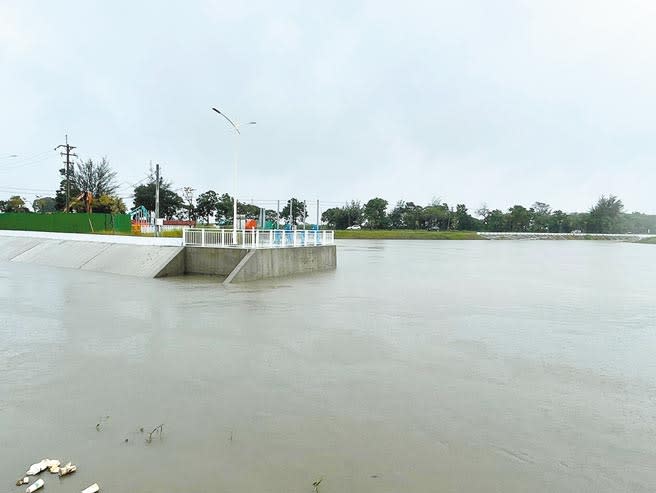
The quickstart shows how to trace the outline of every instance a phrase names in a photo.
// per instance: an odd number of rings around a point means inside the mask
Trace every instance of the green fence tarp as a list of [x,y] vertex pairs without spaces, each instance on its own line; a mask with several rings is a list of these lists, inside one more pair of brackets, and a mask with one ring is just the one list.
[[131,233],[131,223],[130,216],[126,214],[110,214],[94,213],[90,214],[82,213],[2,213],[0,217],[0,229],[9,230],[41,231],[54,232],[83,233],[92,233],[91,224],[93,225],[93,232],[114,232]]

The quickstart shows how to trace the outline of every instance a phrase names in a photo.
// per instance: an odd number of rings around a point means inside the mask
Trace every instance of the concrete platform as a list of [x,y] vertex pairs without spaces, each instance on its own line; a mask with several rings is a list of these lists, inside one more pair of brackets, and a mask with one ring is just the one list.
[[220,276],[225,278],[225,283],[250,281],[332,269],[336,268],[336,246],[329,245],[301,247],[256,249],[239,248],[183,247],[178,239],[119,236],[9,231],[0,231],[0,261],[7,261],[150,278],[181,275],[188,273]]

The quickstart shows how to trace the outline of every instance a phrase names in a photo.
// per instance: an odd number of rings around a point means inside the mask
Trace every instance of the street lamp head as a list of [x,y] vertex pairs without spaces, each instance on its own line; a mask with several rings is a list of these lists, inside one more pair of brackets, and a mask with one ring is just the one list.
[[216,108],[212,106],[212,110],[226,119],[239,135],[240,133],[238,126],[233,123],[232,120]]

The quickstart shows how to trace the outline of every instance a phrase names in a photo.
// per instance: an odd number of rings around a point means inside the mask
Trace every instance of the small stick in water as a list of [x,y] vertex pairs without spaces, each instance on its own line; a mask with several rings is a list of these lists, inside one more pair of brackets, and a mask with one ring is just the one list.
[[152,431],[148,433],[148,438],[147,436],[146,441],[147,443],[151,443],[152,441],[153,434],[158,433],[159,433],[160,440],[162,435],[163,429],[163,424],[158,425],[160,426],[155,427]]

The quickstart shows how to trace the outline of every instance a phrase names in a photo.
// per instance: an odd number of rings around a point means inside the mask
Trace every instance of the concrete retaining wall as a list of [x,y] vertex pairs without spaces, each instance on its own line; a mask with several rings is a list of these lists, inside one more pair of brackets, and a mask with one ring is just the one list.
[[243,282],[269,278],[280,277],[332,269],[336,269],[336,247],[332,244],[322,246],[269,249],[262,249],[254,250],[252,256],[230,275],[226,282]]
[[184,252],[185,262],[185,272],[191,274],[204,274],[211,275],[228,276],[244,257],[248,253],[248,249],[236,248],[215,248],[193,247],[186,247]]
[[336,247],[332,245],[305,247],[261,249],[252,250],[240,248],[216,248],[186,247],[185,252],[185,273],[202,274],[226,276],[226,282],[242,282],[332,269],[336,268]]

